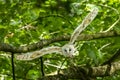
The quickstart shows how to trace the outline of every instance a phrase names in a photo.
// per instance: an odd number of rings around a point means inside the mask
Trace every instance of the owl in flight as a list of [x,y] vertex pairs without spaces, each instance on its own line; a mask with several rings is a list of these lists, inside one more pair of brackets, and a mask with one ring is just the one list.
[[73,57],[74,54],[76,50],[75,47],[74,43],[77,38],[82,31],[90,24],[97,15],[98,13],[98,8],[95,7],[89,14],[88,12],[88,14],[84,19],[80,25],[76,28],[72,34],[69,42],[63,46],[61,47],[55,46],[51,47],[47,47],[36,51],[24,53],[18,55],[18,54],[15,56],[17,60],[32,60],[40,57],[46,54],[57,53],[58,53],[65,56],[66,57]]

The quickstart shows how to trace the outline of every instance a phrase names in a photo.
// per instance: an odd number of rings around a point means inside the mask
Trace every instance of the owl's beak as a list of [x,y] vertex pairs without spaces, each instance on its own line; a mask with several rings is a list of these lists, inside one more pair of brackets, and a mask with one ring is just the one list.
[[69,55],[69,58],[73,58],[75,56],[73,55]]

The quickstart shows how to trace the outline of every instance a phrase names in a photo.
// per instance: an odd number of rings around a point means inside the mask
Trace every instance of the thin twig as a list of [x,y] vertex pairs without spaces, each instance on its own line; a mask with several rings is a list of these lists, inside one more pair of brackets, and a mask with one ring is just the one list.
[[120,49],[118,49],[111,58],[104,62],[102,65],[111,64],[112,62],[120,57]]
[[62,63],[60,67],[57,72],[57,74],[59,74],[62,67],[67,58],[65,58]]
[[100,4],[100,6],[107,7],[105,8],[109,8],[114,11],[115,11],[118,16],[118,19],[106,30],[102,32],[107,32],[111,30],[120,20],[120,14],[118,10],[110,6],[108,6]]

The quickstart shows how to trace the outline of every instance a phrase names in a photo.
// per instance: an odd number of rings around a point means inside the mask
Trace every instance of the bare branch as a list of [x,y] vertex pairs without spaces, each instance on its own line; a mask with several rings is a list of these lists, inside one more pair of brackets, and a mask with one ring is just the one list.
[[[55,43],[53,42],[65,41],[69,41],[70,37],[69,35],[65,35],[56,37],[46,40],[42,40],[36,43],[31,44],[26,46],[19,46],[21,47],[12,46],[9,44],[4,43],[0,43],[0,51],[9,52],[16,53],[20,53],[27,52],[35,50],[40,49],[44,47],[49,45],[50,44]],[[90,40],[103,38],[114,37],[120,36],[120,32],[113,31],[109,31],[109,32],[102,33],[90,34],[82,34],[78,36],[77,41],[85,41]]]

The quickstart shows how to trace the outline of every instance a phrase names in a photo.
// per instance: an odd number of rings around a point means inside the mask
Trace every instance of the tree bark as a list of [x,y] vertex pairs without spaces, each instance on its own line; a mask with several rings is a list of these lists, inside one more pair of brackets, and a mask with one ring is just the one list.
[[72,79],[87,80],[93,80],[97,77],[102,77],[109,76],[113,75],[116,71],[120,70],[120,61],[116,62],[111,63],[111,65],[108,64],[106,65],[94,67],[88,67],[90,68],[86,67],[76,66],[72,66],[66,69],[62,69],[60,73],[59,74],[49,75],[51,76],[46,76],[42,78],[38,79],[39,80],[63,80]]
[[[4,43],[0,43],[0,51],[9,52],[16,53],[20,53],[27,52],[35,50],[40,49],[44,47],[49,45],[50,44],[55,43],[53,42],[65,41],[69,41],[70,37],[69,35],[65,35],[56,37],[46,40],[41,40],[36,43],[31,44],[26,46],[22,46],[18,47],[9,45],[11,44]],[[116,37],[120,36],[120,32],[113,31],[109,31],[109,32],[102,33],[90,34],[83,34],[79,35],[79,38],[78,36],[77,41],[84,41],[96,39],[105,38],[112,37]]]

